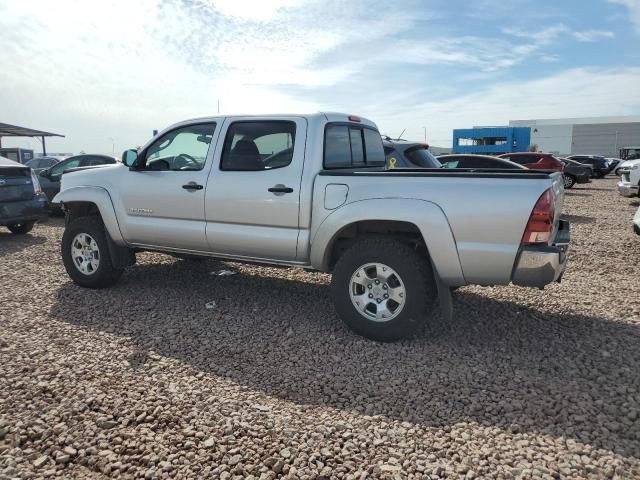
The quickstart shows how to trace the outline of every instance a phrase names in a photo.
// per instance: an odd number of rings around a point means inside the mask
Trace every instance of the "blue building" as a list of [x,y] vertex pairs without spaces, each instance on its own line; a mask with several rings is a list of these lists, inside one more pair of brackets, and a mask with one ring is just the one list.
[[529,147],[531,138],[531,129],[528,127],[480,127],[468,129],[453,129],[453,153],[460,153],[491,154],[499,154],[512,152],[527,151]]

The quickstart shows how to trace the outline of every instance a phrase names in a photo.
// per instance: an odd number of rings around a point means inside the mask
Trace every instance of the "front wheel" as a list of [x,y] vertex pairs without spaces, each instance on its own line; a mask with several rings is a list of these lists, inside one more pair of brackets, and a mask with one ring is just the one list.
[[394,341],[411,336],[420,328],[433,309],[437,291],[429,261],[424,255],[420,255],[408,245],[397,240],[378,238],[366,238],[358,241],[344,252],[336,264],[332,279],[332,291],[336,310],[343,321],[355,332],[369,339],[386,342]]
[[63,263],[68,274],[74,282],[81,286],[89,288],[104,288],[115,284],[123,273],[123,269],[118,269],[113,266],[108,245],[108,240],[103,226],[97,217],[81,217],[73,220],[66,226],[61,243]]
[[572,189],[576,182],[576,180],[574,177],[565,174],[563,177],[564,177],[564,188],[567,189]]
[[29,232],[33,229],[35,222],[31,221],[32,222],[28,222],[18,223],[7,225],[7,228],[14,234],[21,235],[25,234]]

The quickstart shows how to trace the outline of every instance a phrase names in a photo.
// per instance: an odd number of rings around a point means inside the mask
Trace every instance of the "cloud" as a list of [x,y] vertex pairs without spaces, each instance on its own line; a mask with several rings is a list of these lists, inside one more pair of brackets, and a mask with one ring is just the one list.
[[583,42],[595,42],[601,39],[613,38],[615,36],[613,32],[609,31],[597,30],[588,30],[584,31],[576,31],[571,33],[578,41]]
[[[535,87],[557,99],[558,116],[581,105],[572,103],[573,93],[560,74],[549,77],[549,71],[563,68],[553,48],[574,34],[564,23],[548,23],[539,30],[499,29],[498,23],[475,29],[455,26],[418,0],[400,0],[391,9],[385,0],[275,0],[271,2],[240,0],[150,0],[92,3],[58,0],[55,9],[43,9],[39,0],[0,1],[0,71],[11,72],[0,77],[0,121],[64,133],[68,138],[50,141],[53,150],[111,152],[114,137],[117,151],[143,143],[152,130],[185,118],[216,113],[218,99],[223,113],[258,113],[327,110],[351,111],[382,120],[391,133],[427,122],[455,126],[492,122],[484,116],[503,104],[504,121],[520,115],[520,107],[544,104],[546,97],[536,94]],[[592,99],[607,99],[610,114],[629,107],[618,94],[628,82],[608,76],[608,71],[584,69],[587,79],[611,81],[612,90],[584,88],[597,96],[581,104],[585,114],[603,111]],[[528,78],[551,79],[564,88],[565,99],[554,97],[548,84],[531,84]],[[639,77],[637,71],[621,69],[626,75]],[[515,95],[501,97],[498,86]],[[478,114],[473,105],[481,105],[486,111]],[[485,95],[496,103],[482,103]]]
[[611,3],[616,4],[623,6],[627,8],[629,12],[629,16],[631,21],[634,26],[636,33],[640,33],[640,0],[607,0]]
[[440,146],[451,146],[452,128],[464,128],[476,125],[505,125],[513,119],[583,117],[590,116],[636,114],[640,109],[640,91],[637,87],[640,81],[640,68],[631,68],[610,70],[602,69],[576,68],[559,72],[545,77],[527,81],[513,81],[501,82],[474,92],[445,99],[414,104],[411,108],[400,109],[392,115],[381,114],[376,120],[381,129],[395,132],[407,127],[404,137],[410,139],[422,139],[424,134],[422,128],[427,127],[429,143]]

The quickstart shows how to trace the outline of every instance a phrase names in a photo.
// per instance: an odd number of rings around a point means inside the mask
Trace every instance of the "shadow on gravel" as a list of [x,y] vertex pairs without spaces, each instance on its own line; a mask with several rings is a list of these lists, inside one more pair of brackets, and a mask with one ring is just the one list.
[[593,195],[594,194],[581,193],[570,191],[565,191],[565,195],[570,196],[585,197],[589,197]]
[[570,222],[570,223],[581,224],[587,224],[594,223],[595,221],[595,217],[589,216],[576,215],[566,214],[562,214],[561,218]]
[[[445,325],[437,321],[416,339],[392,344],[378,344],[350,333],[336,317],[324,274],[292,273],[288,270],[260,269],[261,276],[242,274],[222,278],[209,275],[212,266],[178,262],[167,265],[142,265],[130,268],[120,284],[110,290],[94,291],[81,289],[69,283],[60,289],[49,317],[76,325],[131,338],[139,348],[152,350],[187,363],[208,374],[224,377],[275,397],[307,405],[332,407],[437,427],[468,421],[504,428],[512,432],[534,432],[572,439],[627,455],[638,455],[640,451],[640,329],[636,326],[588,316],[548,314],[520,305],[462,291],[455,295],[456,312],[453,322]],[[204,303],[214,299],[218,307],[207,311]],[[302,277],[305,281],[282,278],[288,275]]]
[[0,258],[6,255],[23,250],[32,246],[42,244],[46,242],[46,237],[43,235],[39,235],[38,231],[35,230],[25,235],[16,235],[7,230],[4,229],[4,227],[0,227],[0,253]]

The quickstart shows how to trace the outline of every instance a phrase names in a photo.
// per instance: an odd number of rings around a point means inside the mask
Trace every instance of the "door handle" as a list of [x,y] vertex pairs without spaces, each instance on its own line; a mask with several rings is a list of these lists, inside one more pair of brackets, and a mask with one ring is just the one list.
[[198,184],[194,182],[190,182],[182,186],[183,189],[188,190],[201,190],[204,188],[203,185]]
[[293,188],[287,187],[286,186],[281,184],[278,184],[268,189],[269,192],[278,194],[278,193],[282,194],[287,193],[291,193],[293,192]]

